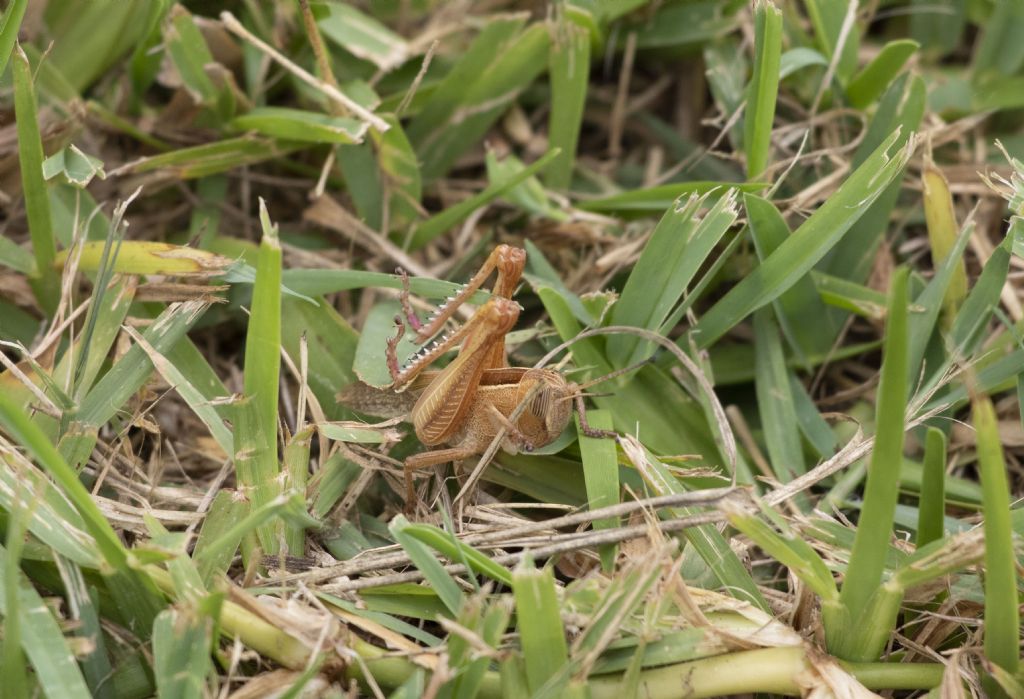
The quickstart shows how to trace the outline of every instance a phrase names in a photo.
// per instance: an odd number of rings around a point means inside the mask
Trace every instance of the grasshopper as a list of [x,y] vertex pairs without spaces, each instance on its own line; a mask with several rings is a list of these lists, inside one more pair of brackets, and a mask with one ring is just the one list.
[[[504,337],[516,324],[522,307],[511,298],[525,268],[525,250],[501,244],[494,249],[480,269],[455,296],[448,298],[425,323],[410,308],[408,277],[400,268],[403,284],[401,299],[404,316],[396,316],[396,335],[388,341],[386,356],[392,384],[383,390],[398,394],[407,391],[417,398],[408,413],[420,443],[433,449],[409,456],[404,463],[407,510],[414,501],[413,474],[418,470],[447,462],[455,462],[484,453],[503,429],[502,449],[510,453],[528,452],[552,443],[567,426],[575,403],[584,435],[595,437],[616,437],[616,433],[592,428],[586,421],[582,387],[555,370],[508,366]],[[461,326],[425,344],[439,334],[457,309],[479,289],[493,272],[497,274],[490,298]],[[409,326],[415,333],[415,341],[423,347],[400,367],[396,347]],[[428,370],[435,361],[461,342],[459,353],[443,370]],[[344,403],[359,399],[357,392],[345,391],[340,398]]]

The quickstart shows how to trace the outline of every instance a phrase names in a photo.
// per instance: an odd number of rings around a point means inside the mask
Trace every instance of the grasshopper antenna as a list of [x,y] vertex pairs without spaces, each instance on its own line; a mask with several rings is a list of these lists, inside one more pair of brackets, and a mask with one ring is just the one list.
[[624,374],[641,368],[654,362],[657,355],[655,354],[628,367],[615,370],[605,375],[583,383],[577,384],[578,388],[581,392],[590,387],[595,385],[612,379]]

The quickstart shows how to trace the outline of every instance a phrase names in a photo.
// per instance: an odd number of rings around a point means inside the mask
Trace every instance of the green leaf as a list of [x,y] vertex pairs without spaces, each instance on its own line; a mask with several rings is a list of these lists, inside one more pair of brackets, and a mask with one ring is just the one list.
[[693,330],[699,347],[708,347],[753,311],[772,301],[790,288],[820,260],[841,238],[878,197],[901,173],[912,152],[913,140],[898,150],[891,152],[900,137],[899,129],[891,134],[861,166],[855,170],[837,191],[821,206],[772,254],[758,267],[735,286],[703,316]]
[[[674,306],[682,299],[695,276],[738,215],[735,204],[735,190],[724,193],[704,216],[698,215],[706,199],[692,195],[686,201],[678,200],[665,214],[652,234],[631,273],[613,310],[613,324],[634,326],[658,332],[663,331],[662,326],[672,313]],[[625,367],[651,354],[650,342],[642,342],[635,335],[615,335],[608,339],[608,357],[612,365]]]
[[[904,440],[905,414],[908,386],[908,322],[907,299],[908,271],[902,267],[893,276],[890,288],[876,416],[876,436],[870,461],[859,523],[840,597],[848,619],[860,620],[871,596],[881,583],[885,563],[884,552],[892,533],[893,517],[898,496],[899,472]],[[854,661],[870,661],[876,659],[885,647],[865,643],[868,638],[877,639],[879,635],[871,636],[870,625],[853,624],[847,629],[825,626],[829,650],[839,657]]]
[[527,680],[531,693],[535,693],[550,679],[559,673],[568,660],[567,649],[561,618],[561,610],[556,591],[554,578],[550,568],[536,569],[527,557],[513,572],[513,591],[516,604],[517,626],[524,657]]
[[[576,430],[578,434],[580,452],[586,486],[588,507],[594,509],[613,505],[619,502],[619,469],[615,440],[588,436],[584,433],[580,424],[580,416],[576,414]],[[592,428],[607,430],[612,430],[612,416],[606,410],[592,410],[587,412],[586,419]],[[613,569],[616,549],[612,544],[599,549],[604,570],[610,573]],[[594,520],[593,525],[594,530],[610,529],[619,526],[619,517],[611,517]]]
[[548,57],[551,86],[551,106],[548,124],[549,147],[560,149],[560,155],[545,174],[545,183],[554,190],[567,190],[571,183],[590,76],[590,61],[591,37],[587,25],[593,21],[587,11],[573,5],[565,4],[562,16],[555,21],[554,37]]
[[425,544],[406,530],[412,526],[404,516],[398,515],[391,522],[388,528],[394,539],[406,552],[413,564],[422,573],[432,589],[442,601],[453,616],[457,616],[463,603],[463,594],[455,581]]
[[869,64],[853,77],[846,89],[847,98],[852,106],[857,109],[865,109],[881,95],[900,71],[904,65],[919,47],[918,42],[907,39],[889,41]]
[[317,17],[317,26],[327,38],[357,57],[371,62],[384,72],[390,71],[408,60],[410,52],[407,42],[400,36],[373,17],[346,3],[338,2],[326,2],[317,5],[317,10],[323,14]]
[[265,136],[288,141],[319,143],[352,144],[360,142],[367,127],[366,123],[349,117],[338,117],[316,112],[284,107],[265,106],[255,108],[243,115],[235,117],[230,123],[230,127],[239,131],[253,131]]
[[43,151],[39,125],[35,93],[32,82],[32,76],[27,57],[20,47],[15,47],[13,64],[15,120],[18,139],[18,155],[28,223],[36,264],[34,277],[29,280],[38,303],[48,314],[52,314],[56,309],[60,295],[60,279],[53,267],[53,261],[56,254],[56,245],[46,184],[43,175]]
[[761,175],[768,165],[780,73],[780,64],[782,33],[782,12],[768,0],[759,0],[754,7],[755,55],[752,78],[747,91],[747,107],[744,119],[744,146],[747,156],[747,177],[752,180]]
[[945,472],[947,459],[946,440],[944,433],[937,428],[928,427],[925,446],[923,477],[920,498],[916,545],[919,549],[933,541],[942,539],[944,535],[945,497]]

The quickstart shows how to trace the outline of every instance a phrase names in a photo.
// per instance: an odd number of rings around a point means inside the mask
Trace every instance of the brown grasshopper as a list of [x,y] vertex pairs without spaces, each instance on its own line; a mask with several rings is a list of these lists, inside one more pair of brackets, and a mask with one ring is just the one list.
[[[508,366],[504,337],[517,322],[521,308],[511,297],[525,267],[525,250],[501,244],[494,249],[481,268],[457,294],[449,299],[423,324],[411,310],[407,275],[400,269],[404,284],[401,299],[405,318],[396,315],[397,334],[387,342],[387,363],[393,380],[387,391],[418,394],[409,414],[417,436],[425,447],[439,447],[407,457],[404,464],[407,509],[414,500],[413,473],[419,469],[482,454],[503,429],[502,449],[510,453],[527,452],[552,443],[568,425],[575,402],[584,435],[595,437],[615,437],[616,433],[592,428],[586,421],[582,387],[555,370]],[[408,325],[415,331],[417,343],[422,344],[439,334],[458,307],[480,288],[493,271],[497,274],[491,296],[466,323],[416,352],[403,367],[399,365],[396,348]],[[428,371],[429,366],[461,342],[459,354],[441,371]],[[525,401],[517,417],[512,417]]]

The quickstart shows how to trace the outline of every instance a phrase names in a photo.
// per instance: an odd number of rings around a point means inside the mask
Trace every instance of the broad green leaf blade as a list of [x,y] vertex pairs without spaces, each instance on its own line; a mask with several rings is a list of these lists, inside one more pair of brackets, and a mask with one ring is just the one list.
[[433,590],[442,601],[453,616],[457,616],[463,603],[463,594],[455,581],[443,567],[428,547],[406,530],[412,526],[403,515],[398,515],[391,522],[388,528],[396,542],[400,544],[416,567],[421,571]]
[[785,362],[780,335],[769,307],[754,312],[755,384],[757,403],[770,461],[776,478],[783,482],[789,482],[806,471],[793,397],[790,392],[789,374]]
[[734,287],[702,317],[693,330],[699,347],[708,347],[753,311],[772,301],[790,288],[826,254],[878,197],[901,173],[913,150],[914,141],[910,138],[906,145],[891,152],[901,135],[899,129],[891,134],[859,168],[855,170],[837,191],[823,204],[771,255],[757,268]]
[[333,116],[316,112],[283,107],[266,106],[254,108],[243,115],[235,117],[230,123],[231,127],[239,131],[254,131],[265,136],[288,141],[319,143],[351,144],[360,142],[366,129],[365,123],[354,118]]
[[901,39],[888,42],[869,64],[853,77],[846,89],[847,97],[854,108],[865,109],[881,95],[900,71],[905,63],[920,46],[915,40]]

